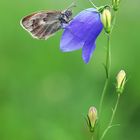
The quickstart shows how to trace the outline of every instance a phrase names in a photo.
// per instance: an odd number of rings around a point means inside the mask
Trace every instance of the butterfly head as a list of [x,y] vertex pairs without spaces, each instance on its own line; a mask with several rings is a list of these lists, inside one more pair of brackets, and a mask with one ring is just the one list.
[[62,11],[60,19],[62,23],[69,23],[72,19],[72,13],[73,15],[72,10],[72,8],[77,6],[75,4],[74,2],[70,5],[69,6],[66,10]]
[[72,16],[72,10],[69,9],[64,11],[61,13],[61,15],[60,19],[62,23],[69,23],[70,20],[71,22]]
[[72,10],[69,9],[64,12],[65,16],[69,18],[70,17],[72,17]]

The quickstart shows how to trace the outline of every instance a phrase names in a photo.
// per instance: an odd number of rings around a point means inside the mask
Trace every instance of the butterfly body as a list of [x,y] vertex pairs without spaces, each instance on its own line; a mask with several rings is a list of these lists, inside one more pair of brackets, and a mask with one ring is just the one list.
[[32,35],[33,38],[42,39],[47,39],[51,36],[55,34],[55,32],[56,32],[62,28],[63,28],[64,25],[69,23],[71,21],[72,17],[72,11],[69,9],[62,11],[42,11],[31,14],[25,17],[21,20],[21,26]]

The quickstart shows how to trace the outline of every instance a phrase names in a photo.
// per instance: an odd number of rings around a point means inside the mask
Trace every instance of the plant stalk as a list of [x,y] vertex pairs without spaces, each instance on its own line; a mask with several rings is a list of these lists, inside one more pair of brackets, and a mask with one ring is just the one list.
[[113,124],[112,126],[112,123],[114,119],[115,115],[118,105],[120,98],[120,94],[118,94],[118,96],[115,106],[113,110],[112,115],[110,119],[109,123],[107,127],[104,131],[100,139],[100,140],[104,140],[103,139],[107,133],[110,128],[112,128]]

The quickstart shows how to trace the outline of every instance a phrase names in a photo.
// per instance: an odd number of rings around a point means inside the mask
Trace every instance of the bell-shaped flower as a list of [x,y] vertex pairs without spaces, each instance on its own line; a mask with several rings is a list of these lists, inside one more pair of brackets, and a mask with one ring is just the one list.
[[76,16],[73,19],[65,29],[62,36],[60,44],[60,49],[64,52],[68,52],[80,49],[82,48],[82,57],[85,63],[88,63],[96,46],[96,40],[98,36],[102,30],[103,29],[103,25],[100,18],[100,13],[94,8],[89,8],[82,11]]

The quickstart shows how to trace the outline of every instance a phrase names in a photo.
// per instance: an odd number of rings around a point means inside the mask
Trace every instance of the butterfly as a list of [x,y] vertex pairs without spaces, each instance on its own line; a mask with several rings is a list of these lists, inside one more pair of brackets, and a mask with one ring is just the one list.
[[55,33],[69,24],[69,23],[72,19],[72,7],[75,7],[75,5],[73,2],[66,10],[60,11],[42,11],[33,13],[21,19],[20,23],[23,28],[28,32],[30,33],[32,37],[38,39],[42,39],[46,40],[50,37],[54,35]]

